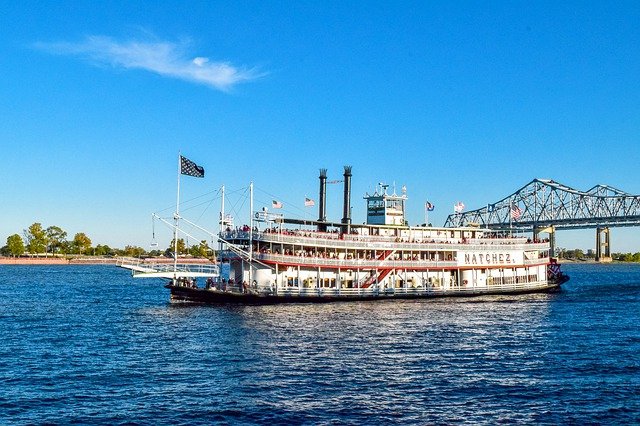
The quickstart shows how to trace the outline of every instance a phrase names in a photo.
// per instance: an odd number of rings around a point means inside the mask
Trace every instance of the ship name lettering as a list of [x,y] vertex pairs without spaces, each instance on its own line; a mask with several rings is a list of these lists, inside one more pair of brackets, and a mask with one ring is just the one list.
[[466,264],[488,264],[511,263],[512,261],[511,254],[507,253],[485,253],[475,254],[465,253],[464,259]]

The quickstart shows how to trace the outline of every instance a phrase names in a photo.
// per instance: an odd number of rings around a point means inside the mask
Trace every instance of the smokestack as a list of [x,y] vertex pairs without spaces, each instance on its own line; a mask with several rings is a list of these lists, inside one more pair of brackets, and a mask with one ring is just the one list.
[[342,223],[344,224],[343,229],[343,233],[350,233],[351,223],[351,209],[350,205],[351,191],[351,178],[352,174],[351,172],[352,166],[344,166],[344,206]]
[[[327,173],[327,169],[320,169],[320,173],[319,178],[320,182],[319,195],[319,213],[318,222],[326,222],[326,189]],[[327,228],[325,224],[318,224],[318,231],[322,232],[326,232]]]

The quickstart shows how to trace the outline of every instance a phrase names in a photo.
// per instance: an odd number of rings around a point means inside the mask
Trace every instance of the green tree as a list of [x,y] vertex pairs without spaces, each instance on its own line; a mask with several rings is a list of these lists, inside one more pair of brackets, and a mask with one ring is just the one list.
[[128,245],[124,247],[124,252],[126,256],[135,257],[140,257],[145,254],[145,250],[143,248],[136,246],[130,246]]
[[[186,254],[186,247],[184,239],[180,238],[177,241],[177,250],[178,254]],[[165,252],[166,253],[172,256],[174,251],[174,245],[175,239],[172,239],[172,240],[169,246]]]
[[42,227],[41,223],[33,223],[28,229],[24,231],[25,239],[27,242],[27,249],[29,253],[34,254],[45,253],[47,246],[47,238],[45,230]]
[[90,239],[86,234],[82,233],[76,233],[72,242],[73,252],[76,254],[85,254],[90,248],[92,243]]
[[63,246],[63,244],[66,240],[67,236],[67,232],[57,226],[50,226],[44,231],[47,237],[48,245],[48,250],[53,254],[60,251]]
[[13,234],[7,238],[6,249],[6,253],[14,257],[19,256],[25,253],[25,246],[22,238],[17,234]]
[[102,245],[98,244],[95,248],[94,253],[97,256],[102,256],[113,255],[113,249],[112,249],[107,245]]
[[206,240],[202,240],[199,245],[195,245],[190,248],[189,252],[192,256],[197,257],[206,257],[209,255],[210,249],[208,245]]

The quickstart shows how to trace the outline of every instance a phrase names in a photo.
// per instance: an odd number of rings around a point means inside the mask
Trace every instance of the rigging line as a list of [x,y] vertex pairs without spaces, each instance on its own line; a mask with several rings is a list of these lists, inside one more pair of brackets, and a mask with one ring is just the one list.
[[[201,213],[199,217],[195,220],[194,221],[195,223],[199,223],[202,218],[212,204],[215,200],[213,199],[209,201],[207,206]],[[194,226],[192,224],[190,231],[193,231]],[[201,203],[200,205],[202,205]]]
[[197,219],[194,221],[197,223],[201,220],[205,213],[206,213],[213,203],[214,200],[210,200],[208,204]]
[[[218,188],[217,190],[211,191],[186,200],[181,201],[181,205],[183,204],[187,204],[193,201],[198,199],[212,194],[217,192],[219,194],[220,190]],[[156,211],[159,212],[163,212],[169,210],[175,209],[175,204],[173,205]],[[215,197],[214,200],[216,199]]]
[[[259,188],[257,188],[257,191],[267,195],[273,200],[282,200],[286,206],[288,206],[302,213],[301,216],[302,218],[307,212],[308,211],[300,207],[295,203],[292,203],[288,200],[279,198],[273,194],[270,193]],[[283,209],[288,212],[292,211],[288,208]],[[267,205],[271,205],[270,202],[266,202]],[[260,201],[264,201],[262,200],[257,200]],[[254,190],[256,189],[254,186]]]
[[[210,206],[214,201],[220,200],[221,197],[217,197],[210,200],[194,205],[187,207],[182,207],[182,211],[187,211],[201,206],[207,204]],[[241,188],[237,190],[233,191],[227,193],[227,195],[233,195],[243,190],[246,192],[248,187],[246,188]],[[220,189],[219,188],[218,193],[220,193]],[[195,198],[191,200],[190,201],[191,201],[195,200]],[[188,203],[188,201],[184,203]],[[200,197],[195,197],[198,198]]]
[[[240,211],[244,206],[247,201],[247,192],[249,191],[249,187],[247,187],[242,197],[233,205],[231,211],[232,209],[233,213],[239,216]],[[239,201],[243,201],[242,202],[238,208],[237,205]],[[251,214],[254,212],[250,212]]]
[[[228,190],[225,194],[225,200],[228,200],[229,204],[227,205],[227,209],[225,209],[225,216],[240,217],[240,211],[243,207],[246,202],[247,198],[247,192],[249,191],[249,187],[244,187],[239,189],[228,192]],[[229,197],[229,195],[236,195],[241,192],[243,192],[237,197]]]

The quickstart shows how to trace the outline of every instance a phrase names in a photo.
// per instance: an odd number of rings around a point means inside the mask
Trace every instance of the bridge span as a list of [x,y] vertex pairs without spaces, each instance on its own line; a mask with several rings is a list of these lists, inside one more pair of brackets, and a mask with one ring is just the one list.
[[516,230],[533,233],[534,237],[543,232],[549,233],[552,250],[555,250],[555,230],[596,228],[596,260],[610,260],[611,255],[609,227],[623,227],[640,226],[640,195],[633,195],[607,185],[597,185],[586,191],[581,191],[548,179],[535,179],[512,194],[496,202],[479,209],[449,215],[445,223],[445,227],[466,226],[471,225],[500,230]]

